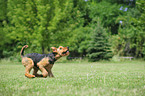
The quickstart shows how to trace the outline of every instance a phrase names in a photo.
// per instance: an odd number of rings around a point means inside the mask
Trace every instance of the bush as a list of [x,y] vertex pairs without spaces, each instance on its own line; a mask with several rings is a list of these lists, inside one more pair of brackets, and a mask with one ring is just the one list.
[[110,46],[108,39],[108,36],[105,29],[103,27],[100,23],[98,19],[98,22],[94,28],[93,30],[92,39],[90,42],[88,50],[88,55],[89,61],[93,61],[104,60],[102,59],[109,60],[107,59],[112,58],[112,53],[110,49],[111,44]]

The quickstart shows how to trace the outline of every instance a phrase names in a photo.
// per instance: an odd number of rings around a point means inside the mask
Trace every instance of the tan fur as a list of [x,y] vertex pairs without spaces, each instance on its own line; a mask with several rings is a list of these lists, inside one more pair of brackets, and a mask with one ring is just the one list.
[[41,66],[41,65],[45,67],[46,66],[50,63],[47,61],[49,61],[48,57],[43,58],[38,64],[37,62],[37,66]]
[[22,63],[25,67],[25,76],[29,78],[34,78],[35,76],[36,75],[31,75],[30,72],[33,67],[34,67],[34,63],[32,59],[30,58],[25,57],[23,58],[22,59]]

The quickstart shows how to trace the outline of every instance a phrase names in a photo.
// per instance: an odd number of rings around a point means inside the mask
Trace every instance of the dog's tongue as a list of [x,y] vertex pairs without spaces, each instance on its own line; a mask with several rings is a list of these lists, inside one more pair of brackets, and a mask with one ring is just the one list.
[[70,51],[68,50],[67,50],[66,53]]

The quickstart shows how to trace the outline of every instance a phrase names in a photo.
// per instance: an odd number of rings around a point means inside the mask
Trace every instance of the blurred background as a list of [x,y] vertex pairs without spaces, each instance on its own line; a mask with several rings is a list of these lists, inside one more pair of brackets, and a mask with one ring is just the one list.
[[0,0],[0,58],[20,58],[19,54],[22,47],[27,44],[29,47],[26,53],[44,53],[46,54],[52,51],[51,50],[50,47],[69,46],[71,55],[69,55],[68,59],[71,59],[79,57],[83,58],[85,57],[92,61],[104,60],[108,60],[114,57],[124,57],[145,58],[145,1],[143,0],[82,0]]

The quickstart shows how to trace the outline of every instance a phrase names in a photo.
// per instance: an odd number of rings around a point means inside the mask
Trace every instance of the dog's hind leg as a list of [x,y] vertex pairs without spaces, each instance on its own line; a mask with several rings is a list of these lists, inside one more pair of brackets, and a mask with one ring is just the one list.
[[38,68],[34,67],[33,70],[34,68],[33,75],[35,75],[37,77],[43,77],[43,75],[41,74],[36,73],[38,72]]
[[30,72],[33,67],[34,67],[34,63],[32,59],[30,58],[25,57],[22,59],[22,63],[25,67],[25,76],[29,78],[34,78],[35,76],[36,75],[31,75]]

